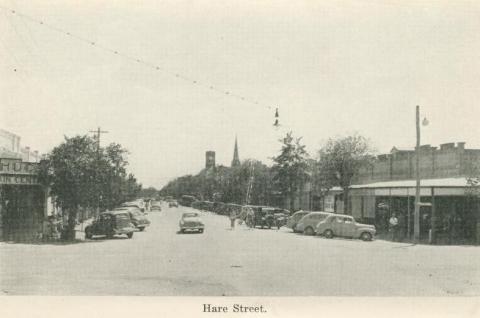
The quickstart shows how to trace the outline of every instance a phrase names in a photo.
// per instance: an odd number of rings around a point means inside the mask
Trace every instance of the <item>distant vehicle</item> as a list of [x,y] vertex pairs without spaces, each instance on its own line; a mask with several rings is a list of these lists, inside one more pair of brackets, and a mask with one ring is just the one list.
[[114,210],[117,211],[127,211],[129,214],[132,221],[132,222],[137,229],[143,232],[145,228],[149,226],[151,222],[148,219],[144,213],[139,209],[135,207],[121,207]]
[[296,227],[298,222],[306,215],[310,213],[310,211],[305,211],[302,210],[295,212],[293,215],[288,218],[286,225],[286,227],[291,228],[296,234],[297,230]]
[[317,225],[316,230],[317,235],[322,235],[327,238],[331,238],[335,236],[351,238],[361,239],[365,241],[371,241],[376,234],[376,230],[374,225],[358,223],[355,220],[352,216],[343,215],[339,214],[330,214],[327,218],[322,221]]
[[287,224],[288,218],[290,214],[290,211],[283,209],[278,208],[274,208],[274,223],[277,228],[278,229],[279,229]]
[[178,203],[183,206],[190,207],[192,206],[192,203],[198,201],[195,196],[189,195],[182,195]]
[[151,206],[150,209],[150,211],[161,211],[162,209],[161,210],[161,206],[160,202],[156,201],[154,201]]
[[178,207],[178,202],[176,200],[173,200],[169,201],[169,205],[170,209],[172,207]]
[[310,212],[301,219],[299,221],[296,226],[296,231],[301,232],[302,232],[306,235],[314,235],[316,232],[316,227],[318,223],[326,219],[331,213],[325,212]]
[[259,226],[263,229],[265,227],[270,229],[274,224],[274,210],[273,208],[258,206],[247,206],[249,207],[253,210],[254,214],[253,221],[253,226],[254,228],[258,226]]
[[117,235],[125,234],[128,238],[132,238],[135,227],[133,224],[128,211],[108,211],[100,214],[98,218],[85,228],[85,238],[90,239],[94,236],[105,236],[108,238],[112,238]]
[[188,213],[183,213],[183,214],[180,221],[179,220],[180,232],[184,233],[188,231],[195,231],[201,233],[203,233],[204,229],[204,224],[201,218],[199,213],[195,212],[186,212]]
[[145,204],[141,201],[137,200],[137,201],[126,202],[121,204],[121,207],[136,207],[140,209],[143,213],[145,210]]

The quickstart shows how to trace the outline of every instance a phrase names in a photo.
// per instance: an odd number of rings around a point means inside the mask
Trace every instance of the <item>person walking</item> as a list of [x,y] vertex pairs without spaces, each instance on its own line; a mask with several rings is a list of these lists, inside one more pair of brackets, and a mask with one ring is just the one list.
[[231,229],[232,230],[234,230],[235,226],[236,214],[236,212],[232,209],[230,213]]
[[398,224],[398,218],[397,218],[395,213],[393,213],[389,220],[389,228],[391,233],[391,237],[392,241],[396,241],[397,240]]

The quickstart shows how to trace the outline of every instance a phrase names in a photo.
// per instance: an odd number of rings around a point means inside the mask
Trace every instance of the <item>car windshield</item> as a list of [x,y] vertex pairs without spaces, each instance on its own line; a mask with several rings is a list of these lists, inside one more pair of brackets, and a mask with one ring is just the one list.
[[139,216],[140,217],[144,215],[139,211],[132,211],[132,214],[135,216]]
[[184,213],[182,217],[185,218],[194,217],[198,217],[198,214],[196,213]]
[[121,219],[122,220],[128,220],[130,219],[128,215],[129,214],[125,214],[123,213],[121,214],[117,214],[116,217],[117,220]]

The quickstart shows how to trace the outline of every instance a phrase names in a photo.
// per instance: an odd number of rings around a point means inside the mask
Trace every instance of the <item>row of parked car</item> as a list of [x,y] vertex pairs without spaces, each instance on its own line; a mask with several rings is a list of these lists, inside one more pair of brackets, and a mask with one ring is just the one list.
[[[288,210],[266,206],[242,205],[220,202],[198,201],[193,201],[189,206],[196,209],[214,212],[220,215],[224,215],[229,216],[233,210],[238,218],[246,222],[247,226],[253,227],[270,228],[274,227],[279,228],[283,226],[290,228],[296,233],[302,233],[306,235],[320,235],[327,238],[342,237],[361,239],[365,241],[369,241],[373,239],[376,233],[375,225],[363,224],[358,222],[351,216],[326,212],[298,211],[292,214]],[[253,213],[247,214],[250,209]],[[246,216],[252,215],[250,219]]]
[[286,226],[290,228],[297,233],[302,233],[306,235],[321,235],[327,238],[333,238],[334,236],[352,238],[361,239],[365,241],[371,241],[377,232],[374,225],[358,223],[352,216],[347,215],[322,212],[296,211],[288,220]]
[[[135,231],[144,231],[146,227],[150,226],[150,222],[145,214],[147,214],[144,199],[140,199],[130,202],[124,202],[121,206],[109,211],[102,212],[89,225],[85,227],[85,238],[91,239],[95,236],[105,236],[108,238],[112,238],[116,235],[125,235],[129,238],[132,238]],[[161,209],[160,203],[149,206],[150,211]]]

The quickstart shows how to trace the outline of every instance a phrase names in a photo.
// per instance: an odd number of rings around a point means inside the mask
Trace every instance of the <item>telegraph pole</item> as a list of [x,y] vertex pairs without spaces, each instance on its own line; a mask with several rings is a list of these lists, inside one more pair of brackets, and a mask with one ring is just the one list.
[[97,141],[97,155],[99,155],[100,145],[100,138],[101,134],[106,133],[108,133],[108,131],[102,131],[100,127],[98,127],[98,129],[93,131],[89,131],[90,133],[94,133],[95,135],[95,137],[94,137]]
[[[97,161],[96,166],[97,164],[97,171],[99,167],[100,157],[100,140],[101,134],[106,133],[108,133],[108,131],[102,131],[100,127],[98,127],[97,130],[91,131],[89,132],[95,134],[95,138],[97,142]],[[97,203],[96,216],[98,216],[100,211],[100,204],[101,196],[99,191],[97,191],[98,196],[97,197]]]

